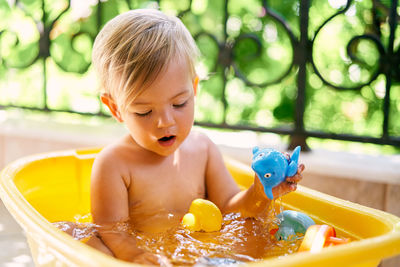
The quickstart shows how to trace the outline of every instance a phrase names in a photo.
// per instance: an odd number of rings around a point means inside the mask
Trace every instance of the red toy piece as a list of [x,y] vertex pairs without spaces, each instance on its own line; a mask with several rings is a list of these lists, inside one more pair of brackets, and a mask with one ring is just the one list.
[[298,251],[300,252],[302,251],[317,252],[321,251],[325,247],[335,245],[346,244],[351,240],[348,238],[337,238],[335,230],[333,227],[326,225],[311,225],[307,230],[303,240]]

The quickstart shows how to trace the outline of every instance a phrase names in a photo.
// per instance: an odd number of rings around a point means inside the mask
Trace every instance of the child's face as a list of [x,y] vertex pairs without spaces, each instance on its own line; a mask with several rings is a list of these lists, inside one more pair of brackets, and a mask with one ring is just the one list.
[[179,61],[172,61],[164,72],[159,74],[154,83],[136,98],[132,104],[121,115],[133,139],[143,148],[163,156],[169,155],[176,150],[189,134],[194,121],[194,94],[193,81],[186,63]]

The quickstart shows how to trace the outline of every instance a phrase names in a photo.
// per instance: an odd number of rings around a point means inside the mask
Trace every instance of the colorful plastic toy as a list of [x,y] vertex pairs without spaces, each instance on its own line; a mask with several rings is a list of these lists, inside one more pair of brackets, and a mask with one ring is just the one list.
[[276,150],[268,148],[262,149],[258,147],[253,148],[253,152],[252,163],[251,167],[255,172],[263,185],[266,196],[270,199],[273,199],[272,188],[278,185],[286,179],[284,178],[293,176],[297,173],[298,165],[298,161],[300,153],[300,146],[297,146],[294,151],[289,161],[286,156],[280,152]]
[[210,201],[203,199],[197,199],[193,200],[189,209],[189,213],[185,214],[181,222],[183,226],[191,231],[202,231],[209,232],[220,231],[222,224],[222,215],[219,209],[215,204]]
[[316,224],[308,215],[297,211],[290,210],[286,210],[276,216],[280,220],[279,227],[271,230],[270,233],[275,235],[276,240],[293,240],[297,234],[305,234],[307,229],[311,226]]
[[327,225],[311,225],[307,230],[303,240],[299,248],[298,252],[307,251],[314,253],[321,251],[325,247],[336,245],[345,244],[351,241],[349,238],[337,238],[335,229],[331,226]]

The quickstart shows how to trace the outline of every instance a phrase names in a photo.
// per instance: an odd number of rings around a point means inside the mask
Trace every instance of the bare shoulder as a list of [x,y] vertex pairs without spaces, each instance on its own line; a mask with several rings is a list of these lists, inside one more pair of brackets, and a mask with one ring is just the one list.
[[196,162],[196,166],[203,166],[206,168],[209,157],[210,148],[213,144],[209,137],[202,132],[192,131],[186,139],[182,144],[179,149],[180,153],[182,153],[183,157],[182,159],[186,161],[192,162]]
[[195,142],[202,145],[207,151],[207,154],[212,157],[213,156],[220,153],[218,146],[205,134],[201,132],[193,131],[193,138],[194,142]]
[[210,138],[205,134],[201,132],[197,131],[192,131],[189,136],[189,138],[188,138],[190,142],[196,144],[196,146],[201,146],[208,149],[210,145],[211,146],[214,145],[214,144]]
[[[129,147],[125,144],[122,139],[118,141],[103,148],[96,157],[93,164],[92,171],[92,180],[107,179],[117,179],[129,177],[129,171],[128,166],[132,166],[132,163],[128,164]],[[125,183],[129,183],[129,181],[125,181]]]
[[113,166],[118,165],[123,159],[121,153],[124,149],[120,142],[118,142],[109,145],[103,148],[97,155],[94,162],[95,167],[99,167],[96,165],[99,165],[103,167],[108,166],[115,165]]

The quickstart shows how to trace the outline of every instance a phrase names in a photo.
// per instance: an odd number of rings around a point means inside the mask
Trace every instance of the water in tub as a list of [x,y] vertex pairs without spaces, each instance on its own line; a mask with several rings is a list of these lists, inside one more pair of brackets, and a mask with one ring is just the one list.
[[[187,265],[193,265],[205,258],[226,258],[230,260],[244,262],[261,260],[270,257],[287,255],[296,252],[302,240],[302,235],[288,241],[282,240],[278,241],[270,232],[271,228],[276,227],[277,219],[275,215],[283,209],[278,205],[271,205],[272,208],[265,213],[266,217],[252,218],[243,218],[237,213],[226,214],[223,218],[221,230],[213,232],[191,231],[182,227],[180,223],[183,215],[166,214],[160,215],[163,219],[158,218],[157,221],[162,223],[164,229],[160,232],[160,226],[147,221],[147,225],[153,225],[154,230],[149,228],[144,231],[132,230],[131,226],[127,223],[117,225],[119,231],[121,230],[126,231],[135,236],[138,246],[153,253],[166,256],[175,266]],[[88,216],[81,217],[77,216],[77,222],[58,222],[54,223],[55,226],[71,234],[74,238],[83,242],[96,233],[96,226],[90,223],[83,223],[79,221],[86,221]]]

